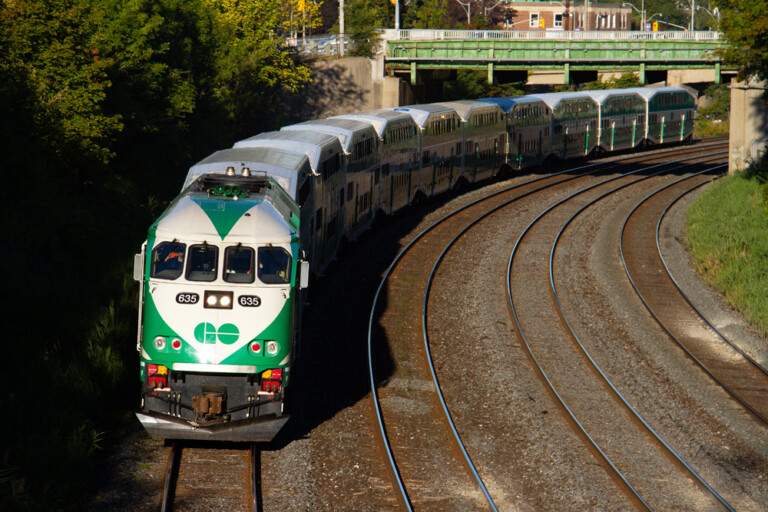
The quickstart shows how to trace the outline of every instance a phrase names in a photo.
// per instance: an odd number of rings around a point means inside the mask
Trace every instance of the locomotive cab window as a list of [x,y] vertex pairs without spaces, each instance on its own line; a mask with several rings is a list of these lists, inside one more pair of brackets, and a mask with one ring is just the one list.
[[152,253],[152,261],[150,277],[155,278],[174,280],[181,276],[183,270],[186,245],[176,242],[162,242],[155,247]]
[[285,284],[290,283],[291,256],[285,249],[278,247],[260,247],[258,250],[258,276],[261,281],[266,284]]
[[197,281],[210,282],[216,280],[217,270],[218,248],[207,244],[201,245],[194,245],[190,247],[186,273],[186,278],[191,281]]
[[227,247],[225,251],[224,272],[224,280],[233,283],[250,283],[254,282],[254,267],[255,253],[253,249],[239,245],[232,247]]

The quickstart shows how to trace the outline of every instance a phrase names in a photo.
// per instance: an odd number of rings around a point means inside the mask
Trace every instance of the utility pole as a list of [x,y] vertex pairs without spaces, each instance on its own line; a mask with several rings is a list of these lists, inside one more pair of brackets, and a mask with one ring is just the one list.
[[339,35],[337,43],[338,45],[338,55],[343,58],[344,55],[344,47],[345,31],[344,8],[344,0],[339,0]]

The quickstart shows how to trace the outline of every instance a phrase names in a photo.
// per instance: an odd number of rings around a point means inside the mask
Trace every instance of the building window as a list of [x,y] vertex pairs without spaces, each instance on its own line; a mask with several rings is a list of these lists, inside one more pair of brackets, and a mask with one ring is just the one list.
[[529,26],[532,28],[538,28],[539,26],[539,13],[530,13],[530,17]]
[[554,27],[558,28],[562,28],[563,26],[563,14],[555,14],[554,17]]

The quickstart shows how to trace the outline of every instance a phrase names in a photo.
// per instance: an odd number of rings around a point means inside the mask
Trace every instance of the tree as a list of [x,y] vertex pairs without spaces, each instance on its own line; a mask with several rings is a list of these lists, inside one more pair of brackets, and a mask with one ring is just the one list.
[[[0,4],[0,139],[3,143],[0,164],[6,182],[0,235],[6,244],[0,256],[1,267],[14,269],[5,281],[15,300],[4,311],[13,321],[6,331],[8,339],[24,339],[14,346],[14,357],[0,362],[0,408],[7,412],[0,436],[15,441],[4,450],[0,468],[0,510],[73,510],[82,505],[75,496],[89,477],[90,459],[104,433],[118,430],[108,423],[116,409],[129,410],[136,398],[135,290],[127,267],[158,207],[177,192],[188,165],[215,149],[229,145],[234,138],[269,128],[277,94],[283,89],[296,90],[309,78],[309,69],[294,62],[282,44],[283,3],[278,0],[8,0]],[[70,403],[65,407],[39,407],[40,395],[53,403]]]
[[456,15],[456,9],[451,9],[452,14],[455,18],[466,17],[466,27],[472,29],[488,29],[503,22],[506,17],[506,10],[509,6],[509,0],[456,0],[450,4],[454,7],[460,7],[459,12],[463,13]]
[[487,97],[500,97],[515,96],[524,94],[523,88],[524,84],[519,83],[501,84],[489,84],[487,80],[488,78],[487,71],[469,70],[457,70],[457,81],[445,82],[443,90],[443,97],[445,101],[482,98]]
[[730,47],[720,52],[726,62],[739,68],[739,79],[746,79],[756,76],[763,80],[768,80],[768,0],[716,0],[715,5],[719,8],[721,15],[720,29],[729,43]]
[[287,0],[283,5],[282,11],[283,13],[282,29],[289,37],[295,41],[299,35],[306,37],[308,32],[322,25],[322,18],[320,13],[323,2],[321,1],[315,2],[311,0]]
[[349,0],[345,7],[346,25],[346,33],[354,43],[349,55],[373,57],[380,38],[376,30],[381,24],[386,14],[386,7],[381,0]]
[[447,16],[446,0],[415,0],[409,6],[405,14],[404,26],[409,28],[424,29],[441,29],[450,28],[450,21]]
[[632,88],[641,86],[639,78],[635,73],[628,71],[617,77],[612,77],[604,81],[599,80],[586,83],[580,86],[580,89],[585,90],[619,89]]

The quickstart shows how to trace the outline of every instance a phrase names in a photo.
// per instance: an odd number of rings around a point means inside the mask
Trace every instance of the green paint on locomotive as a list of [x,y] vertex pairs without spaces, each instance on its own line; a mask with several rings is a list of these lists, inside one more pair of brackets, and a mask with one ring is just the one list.
[[201,208],[208,216],[223,241],[227,235],[240,218],[249,210],[262,201],[242,201],[224,200],[213,198],[192,197],[191,200],[198,204]]
[[[292,293],[285,302],[277,317],[262,331],[255,336],[251,336],[247,343],[231,355],[218,362],[220,364],[245,365],[255,365],[260,370],[288,367],[289,363],[280,364],[290,354],[294,300]],[[172,369],[175,362],[206,364],[217,363],[217,362],[207,358],[165,321],[156,306],[151,294],[147,294],[144,306],[144,325],[142,347],[148,358],[141,356],[143,362],[164,365]],[[228,345],[240,340],[231,338],[234,332],[232,328],[239,330],[234,324],[226,323],[217,328],[208,322],[198,322],[193,316],[188,321],[197,324],[194,330],[196,338],[200,332],[202,337],[194,340],[203,344],[211,344],[220,343]],[[280,349],[275,355],[266,354],[262,345],[262,353],[257,355],[250,352],[248,347],[251,341],[262,341],[266,340],[278,341]],[[157,336],[163,336],[168,339],[179,338],[182,342],[182,347],[178,352],[167,346],[162,350],[156,349],[152,340]]]

